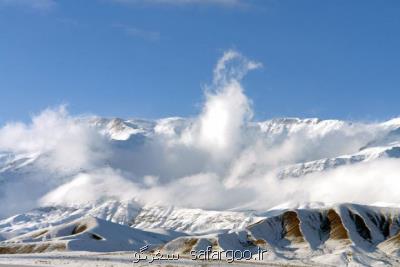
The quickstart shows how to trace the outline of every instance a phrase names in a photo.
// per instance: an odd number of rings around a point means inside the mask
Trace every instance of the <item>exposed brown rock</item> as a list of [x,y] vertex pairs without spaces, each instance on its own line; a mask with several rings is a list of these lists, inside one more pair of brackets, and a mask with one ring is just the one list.
[[72,234],[73,235],[84,232],[87,228],[87,226],[83,224],[80,224],[78,225],[73,229]]
[[183,251],[183,255],[184,254],[190,253],[195,245],[197,244],[198,240],[199,239],[193,238],[189,238],[191,239],[186,239],[184,242],[183,249],[184,247]]
[[252,244],[256,246],[264,246],[268,243],[264,240],[262,239],[257,239],[253,241],[252,240]]
[[383,250],[384,252],[389,254],[398,253],[400,249],[400,232],[388,239],[378,245],[379,249]]
[[390,243],[395,246],[397,246],[400,250],[400,233],[397,233],[397,234],[390,238],[385,241],[385,243]]
[[329,222],[329,238],[334,240],[338,240],[349,239],[349,236],[347,231],[344,226],[340,217],[335,210],[331,209],[329,209],[327,213],[327,217]]
[[301,233],[300,226],[300,221],[298,217],[296,212],[292,211],[288,211],[282,214],[282,225],[284,230],[283,235],[283,237],[293,242],[304,242],[303,234]]
[[399,233],[400,226],[399,217],[397,216],[393,216],[393,214],[390,218],[389,235],[389,236],[393,236]]
[[33,238],[37,238],[42,236],[48,233],[48,230],[42,230],[44,231],[40,231],[38,232],[33,234],[32,237]]
[[12,244],[0,246],[0,254],[21,254],[36,253],[40,253],[54,251],[65,251],[67,246],[63,243],[30,243],[28,244]]

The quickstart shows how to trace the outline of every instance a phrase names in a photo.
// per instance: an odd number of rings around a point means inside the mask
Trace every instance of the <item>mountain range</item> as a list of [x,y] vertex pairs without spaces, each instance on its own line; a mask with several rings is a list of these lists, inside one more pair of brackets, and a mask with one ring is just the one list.
[[[157,120],[148,120],[89,117],[70,118],[56,115],[55,123],[59,128],[34,122],[21,130],[15,125],[9,125],[13,134],[22,132],[18,146],[4,146],[7,135],[0,132],[0,198],[2,202],[0,228],[0,253],[47,253],[53,251],[90,251],[95,252],[136,251],[146,245],[168,254],[190,255],[190,251],[201,251],[209,246],[216,250],[267,250],[266,263],[310,265],[399,265],[400,211],[397,207],[395,187],[374,196],[374,189],[379,190],[398,174],[396,167],[400,156],[400,118],[384,122],[360,123],[332,120],[286,118],[257,122],[249,122],[239,125],[235,143],[219,139],[217,144],[230,153],[219,153],[218,147],[201,145],[205,136],[214,143],[215,136],[206,132],[196,136],[196,119],[175,117]],[[42,138],[56,141],[39,145]],[[234,204],[230,200],[231,194],[236,194]]]

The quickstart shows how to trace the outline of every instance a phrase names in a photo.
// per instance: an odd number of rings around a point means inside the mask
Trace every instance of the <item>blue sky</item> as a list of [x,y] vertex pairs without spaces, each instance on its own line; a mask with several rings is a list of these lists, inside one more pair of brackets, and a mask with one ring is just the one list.
[[250,58],[263,63],[264,67],[249,74],[244,81],[246,92],[253,101],[256,120],[287,116],[333,118],[359,120],[381,120],[399,115],[400,81],[400,1],[390,0],[202,0],[0,0],[0,123],[12,120],[26,120],[32,115],[47,107],[67,103],[72,114],[91,113],[107,116],[153,118],[172,116],[191,116],[198,113],[203,99],[202,85],[211,82],[213,65],[226,49],[235,49]]

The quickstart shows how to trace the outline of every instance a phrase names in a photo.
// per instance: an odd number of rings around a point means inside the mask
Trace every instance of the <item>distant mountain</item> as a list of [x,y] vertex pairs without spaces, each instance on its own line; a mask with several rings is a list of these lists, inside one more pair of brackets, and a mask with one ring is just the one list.
[[[248,123],[246,133],[251,136],[258,135],[270,145],[279,144],[291,138],[298,138],[298,135],[303,135],[314,143],[320,142],[322,148],[325,144],[327,148],[316,155],[307,155],[302,159],[298,159],[298,164],[282,166],[281,176],[299,176],[311,172],[324,170],[326,168],[333,168],[337,166],[371,160],[382,157],[391,157],[396,158],[400,157],[400,119],[394,119],[383,123],[371,124],[355,123],[337,120],[304,119],[292,118],[283,118],[254,123]],[[109,139],[110,144],[121,148],[125,146],[131,150],[133,145],[139,146],[148,140],[181,135],[183,131],[194,122],[190,119],[176,117],[157,120],[141,120],[135,119],[125,120],[117,118],[110,119],[93,117],[79,119],[80,122],[94,129]],[[13,153],[9,151],[0,151],[0,173],[8,173],[22,171],[29,171],[41,157],[47,156],[40,151],[25,153]],[[360,143],[358,149],[351,151],[352,146],[346,154],[337,154],[336,149],[328,150],[336,144],[329,144],[330,139],[349,138],[361,138],[356,143]]]
[[[0,253],[21,253],[80,250],[96,251],[137,250],[144,245],[150,245],[166,253],[188,254],[192,250],[198,251],[209,246],[216,250],[245,249],[255,251],[261,248],[268,250],[266,262],[288,262],[301,264],[360,265],[399,264],[400,211],[396,208],[337,203],[296,203],[297,199],[293,199],[294,205],[279,203],[264,209],[257,199],[226,209],[222,202],[233,193],[228,193],[222,198],[217,198],[200,184],[193,190],[202,189],[202,199],[221,208],[212,209],[198,208],[188,202],[193,191],[189,191],[178,205],[157,201],[157,194],[172,194],[168,186],[175,181],[182,184],[182,191],[186,190],[185,177],[211,173],[223,188],[246,189],[249,177],[276,176],[277,181],[300,181],[309,175],[317,175],[346,166],[359,166],[358,164],[400,158],[400,118],[381,123],[356,123],[334,120],[286,118],[246,123],[241,127],[240,140],[234,147],[232,155],[220,155],[216,159],[201,146],[193,146],[188,132],[196,127],[194,119],[171,118],[152,120],[86,117],[74,119],[79,131],[85,131],[82,153],[85,157],[69,152],[69,147],[62,147],[62,159],[66,161],[58,165],[59,151],[52,147],[0,151],[0,200],[5,200],[0,221]],[[92,178],[110,175],[107,170],[118,176],[108,184],[106,179]],[[235,198],[246,199],[252,191],[237,191]],[[271,193],[266,182],[265,194],[280,194],[279,189]],[[76,201],[69,201],[69,197],[79,190]],[[119,186],[110,193],[107,189],[115,184]],[[133,185],[138,195],[129,195]],[[141,198],[145,189],[149,192],[146,198]],[[135,183],[126,186],[125,179]]]

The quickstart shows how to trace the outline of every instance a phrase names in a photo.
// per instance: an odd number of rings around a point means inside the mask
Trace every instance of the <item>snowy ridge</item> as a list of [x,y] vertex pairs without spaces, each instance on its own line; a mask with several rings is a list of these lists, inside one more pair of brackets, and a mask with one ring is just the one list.
[[45,207],[33,210],[23,214],[16,215],[0,221],[0,236],[4,238],[10,238],[39,229],[55,226],[70,222],[88,215],[101,219],[120,224],[125,225],[131,224],[133,219],[138,215],[140,209],[138,207],[136,203],[123,203],[115,201],[110,201],[97,205],[89,205],[77,207]]
[[[247,126],[249,131],[263,135],[266,141],[273,143],[279,143],[299,134],[305,135],[309,138],[318,140],[342,132],[351,132],[352,130],[365,131],[365,145],[360,147],[359,151],[355,151],[351,154],[335,155],[335,157],[323,158],[311,161],[302,162],[294,165],[282,166],[278,174],[279,178],[292,177],[299,177],[310,173],[323,171],[337,167],[362,162],[366,162],[385,157],[394,158],[400,158],[400,124],[399,119],[394,119],[378,124],[365,124],[355,123],[337,120],[323,120],[316,118],[309,118],[305,119],[295,118],[279,118],[256,123],[252,123]],[[158,135],[165,136],[178,136],[181,132],[193,122],[189,119],[179,118],[167,118],[154,121],[137,120],[108,119],[101,118],[90,120],[90,124],[95,126],[104,134],[113,140],[125,141],[134,136],[145,136],[152,139]],[[372,128],[376,131],[374,134],[368,133]]]
[[[396,208],[388,208],[350,204],[340,204],[330,208],[316,209],[292,209],[270,212],[271,216],[264,218],[260,218],[240,229],[223,229],[205,234],[193,233],[188,235],[181,232],[170,230],[177,225],[163,225],[163,230],[158,229],[141,229],[86,216],[51,227],[40,228],[9,239],[0,243],[0,253],[23,253],[61,251],[90,251],[103,252],[139,250],[142,246],[147,245],[151,248],[148,253],[159,249],[166,254],[177,254],[189,257],[192,251],[199,253],[211,247],[213,251],[246,250],[252,251],[255,256],[257,251],[266,250],[263,262],[267,264],[271,262],[285,264],[289,258],[291,264],[299,264],[307,266],[326,264],[332,266],[365,265],[369,266],[390,265],[398,265],[400,252],[400,210]],[[221,213],[215,213],[206,211],[194,210],[192,216],[210,218],[205,224],[213,225],[214,228],[221,226]],[[160,213],[165,215],[166,210],[155,211],[149,207],[142,215],[136,215],[135,221],[144,221],[149,223],[150,210],[157,214],[153,219],[155,223],[160,217]],[[179,210],[169,212],[171,218],[179,214]],[[188,214],[190,209],[184,209],[180,214]],[[259,258],[252,259],[260,263]],[[180,220],[179,215],[175,220]]]
[[137,251],[145,245],[157,246],[180,235],[171,231],[162,233],[148,232],[92,217],[87,216],[72,222],[49,228],[40,229],[5,241],[3,246],[0,248],[0,252],[5,254],[16,253],[31,253],[55,251],[90,251],[101,252],[124,251]]
[[40,153],[24,153],[20,154],[4,153],[0,153],[0,173],[5,172],[9,170],[17,170],[26,166],[27,166],[32,163],[39,157]]
[[[194,123],[190,118],[168,118],[154,121],[95,118],[80,118],[79,123],[89,130],[87,146],[94,151],[77,163],[68,148],[62,158],[73,159],[65,164],[58,165],[56,159],[60,156],[57,149],[43,149],[0,151],[0,197],[10,196],[6,187],[16,185],[40,186],[34,191],[25,191],[21,196],[33,194],[36,198],[26,200],[27,204],[18,210],[19,215],[9,216],[14,207],[3,205],[4,219],[0,220],[0,252],[5,253],[22,253],[64,251],[136,251],[140,246],[149,245],[159,248],[165,253],[186,254],[192,250],[198,251],[210,246],[217,250],[235,249],[256,251],[261,248],[268,250],[266,261],[271,262],[302,264],[359,265],[398,265],[400,253],[400,213],[398,208],[378,207],[350,204],[340,204],[327,209],[331,202],[315,204],[314,208],[306,207],[306,202],[289,202],[293,195],[313,185],[318,197],[325,196],[333,185],[340,186],[344,181],[339,179],[327,184],[319,194],[318,180],[326,179],[325,172],[349,166],[362,166],[354,172],[357,176],[366,163],[390,160],[388,167],[395,165],[400,157],[400,123],[398,119],[382,123],[355,123],[333,120],[287,118],[242,124],[240,135],[246,142],[232,149],[233,157],[223,149],[214,162],[204,143],[194,143],[187,135]],[[380,178],[379,169],[377,176],[351,184],[346,184],[346,188],[353,189]],[[379,201],[394,203],[394,207],[399,206],[395,198],[386,198],[366,196],[373,204]],[[291,186],[296,181],[293,191],[279,192],[285,186]],[[177,198],[183,205],[192,200],[186,207],[174,206]],[[217,208],[202,207],[205,201]],[[370,194],[361,187],[357,194]],[[77,191],[76,198],[63,202]],[[396,178],[397,172],[392,170],[390,178]],[[392,187],[391,196],[396,196],[395,187]],[[74,231],[82,225],[86,227],[81,231]],[[90,142],[92,136],[96,136],[94,144]],[[258,192],[257,198],[247,198]],[[269,180],[271,173],[278,178]],[[303,179],[313,183],[302,184]],[[268,208],[262,206],[270,200]],[[385,183],[394,184],[389,178]],[[314,193],[305,190],[305,195]],[[16,203],[12,197],[9,203]]]
[[303,209],[287,210],[278,215],[269,217],[247,227],[242,231],[228,231],[212,235],[187,236],[178,238],[166,244],[163,248],[166,253],[188,253],[193,250],[198,252],[206,250],[209,245],[214,250],[248,250],[256,252],[259,248],[267,250],[266,258],[271,261],[284,264],[289,258],[291,264],[304,264],[308,265],[325,264],[340,266],[363,264],[368,266],[384,264],[397,265],[400,261],[398,257],[400,252],[399,232],[400,228],[400,211],[396,209],[372,207],[350,204],[342,204],[329,209]]
[[390,146],[370,147],[364,148],[359,152],[355,153],[351,155],[344,155],[336,157],[317,160],[308,162],[300,163],[290,166],[286,166],[281,169],[278,174],[278,177],[282,178],[293,177],[298,177],[306,175],[311,173],[323,171],[336,168],[341,166],[364,162],[367,162],[382,158],[400,158],[400,143],[395,143]]
[[182,232],[189,234],[211,232],[217,232],[226,229],[240,230],[253,223],[265,217],[266,216],[258,216],[253,212],[213,211],[172,207],[152,206],[148,206],[140,208],[137,203],[130,203],[114,201],[109,201],[96,205],[90,205],[78,207],[47,207],[36,209],[26,213],[17,215],[11,217],[0,221],[0,235],[4,239],[8,239],[40,229],[67,223],[85,216],[90,216],[116,223],[142,229],[164,229]]
[[[313,172],[348,164],[371,160],[381,157],[399,157],[400,137],[400,124],[397,118],[389,121],[377,124],[368,124],[354,123],[337,120],[322,120],[315,118],[308,119],[290,118],[268,120],[263,122],[251,123],[246,126],[249,133],[259,135],[269,144],[274,145],[299,136],[305,136],[314,142],[320,142],[335,135],[339,138],[359,134],[362,138],[360,146],[357,151],[347,154],[337,154],[333,151],[328,152],[325,157],[319,157],[314,160],[305,160],[294,165],[281,166],[280,177],[293,176],[295,177]],[[177,138],[186,128],[192,124],[192,120],[183,118],[167,118],[153,121],[149,120],[133,119],[125,120],[118,118],[106,119],[108,118],[91,118],[77,119],[78,122],[93,128],[111,141],[118,141],[118,144],[110,144],[124,147],[125,142],[127,148],[132,147],[132,139],[144,141],[148,139],[161,138]],[[47,155],[42,151],[16,154],[8,151],[0,152],[0,175],[4,172],[14,172],[24,167],[28,168],[42,157]]]
[[210,211],[198,209],[190,209],[171,207],[156,207],[149,206],[142,208],[134,220],[132,226],[143,229],[160,228],[169,229],[187,233],[189,234],[208,233],[216,232],[226,229],[233,229],[238,230],[243,229],[247,226],[263,218],[263,217],[255,215],[254,212],[213,211]]
[[140,120],[123,120],[119,118],[108,119],[102,118],[94,118],[89,120],[89,124],[95,127],[102,133],[106,135],[113,140],[123,141],[128,140],[131,136],[136,135],[144,134],[145,135],[152,133],[154,126],[154,122],[150,121]]

